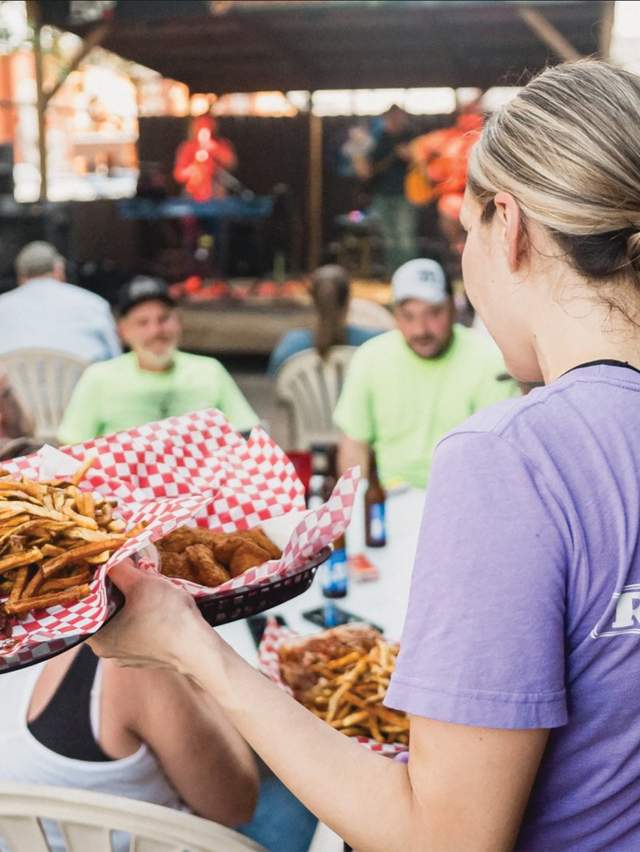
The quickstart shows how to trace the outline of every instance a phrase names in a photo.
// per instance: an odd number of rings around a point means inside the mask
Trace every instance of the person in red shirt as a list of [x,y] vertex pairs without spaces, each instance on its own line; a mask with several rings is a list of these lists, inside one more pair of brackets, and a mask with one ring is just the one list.
[[471,149],[477,140],[483,125],[482,115],[471,109],[461,113],[453,126],[430,132],[413,140],[411,146],[413,159],[424,166],[439,198],[451,194],[464,195],[466,183],[467,162]]
[[206,115],[195,118],[192,124],[191,138],[181,144],[177,150],[173,174],[176,181],[184,185],[186,193],[195,201],[203,202],[226,196],[223,174],[236,168],[237,158],[233,145],[226,139],[217,136],[217,121],[211,116]]
[[459,217],[466,185],[467,165],[471,149],[477,140],[483,125],[483,116],[472,106],[461,112],[453,126],[430,132],[413,140],[411,144],[412,158],[424,171],[433,188],[433,194],[437,201],[438,218],[441,231],[454,251],[461,256],[464,245],[464,231],[459,221]]

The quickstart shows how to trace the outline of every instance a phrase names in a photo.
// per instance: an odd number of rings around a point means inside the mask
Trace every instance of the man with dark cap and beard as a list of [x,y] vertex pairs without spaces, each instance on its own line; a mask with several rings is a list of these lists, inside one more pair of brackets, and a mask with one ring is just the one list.
[[83,374],[75,389],[59,429],[58,438],[63,443],[76,443],[164,418],[206,408],[218,408],[239,432],[248,432],[258,422],[258,418],[225,368],[214,358],[189,354],[178,350],[181,327],[177,309],[165,282],[155,278],[136,277],[121,290],[117,311],[118,330],[123,341],[132,351],[113,359],[90,366]]

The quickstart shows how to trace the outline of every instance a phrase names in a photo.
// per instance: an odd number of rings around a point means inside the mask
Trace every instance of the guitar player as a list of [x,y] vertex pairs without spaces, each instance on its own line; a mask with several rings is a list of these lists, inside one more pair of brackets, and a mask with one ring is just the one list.
[[383,116],[383,130],[369,158],[367,171],[372,195],[371,213],[377,218],[384,240],[387,271],[391,273],[401,265],[417,255],[417,232],[416,209],[405,197],[405,180],[411,158],[410,143],[412,136],[407,113],[396,105],[392,105]]

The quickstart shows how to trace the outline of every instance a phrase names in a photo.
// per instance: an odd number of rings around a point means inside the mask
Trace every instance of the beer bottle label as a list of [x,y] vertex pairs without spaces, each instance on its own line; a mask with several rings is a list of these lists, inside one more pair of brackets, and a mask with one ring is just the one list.
[[325,597],[334,598],[346,596],[348,580],[346,551],[342,548],[338,548],[332,552],[331,557],[324,563],[322,581],[322,592]]
[[385,503],[378,503],[369,505],[369,527],[371,540],[377,543],[384,543],[386,539],[385,508]]

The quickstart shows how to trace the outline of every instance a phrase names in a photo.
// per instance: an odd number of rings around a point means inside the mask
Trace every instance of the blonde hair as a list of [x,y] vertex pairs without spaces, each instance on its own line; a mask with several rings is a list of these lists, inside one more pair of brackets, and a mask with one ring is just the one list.
[[500,189],[514,195],[525,217],[546,227],[560,246],[570,264],[585,278],[603,282],[621,274],[640,276],[640,76],[592,59],[551,67],[532,80],[518,95],[490,117],[470,158],[468,176],[469,189],[483,206],[483,221],[489,221],[495,211],[493,197]]

